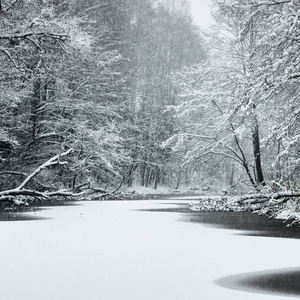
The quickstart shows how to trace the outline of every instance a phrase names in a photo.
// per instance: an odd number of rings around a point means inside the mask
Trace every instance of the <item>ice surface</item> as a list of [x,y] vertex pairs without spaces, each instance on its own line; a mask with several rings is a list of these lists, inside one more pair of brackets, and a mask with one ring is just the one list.
[[[1,258],[0,281],[1,299],[10,300],[99,300],[142,300],[212,300],[227,299],[260,300],[274,299],[274,295],[256,294],[228,289],[214,284],[215,280],[227,276],[242,273],[262,271],[270,269],[296,267],[300,265],[299,251],[300,241],[295,239],[279,239],[234,235],[232,230],[209,228],[198,224],[175,221],[179,218],[178,213],[148,212],[143,209],[174,207],[175,201],[156,201],[145,201],[85,202],[78,206],[62,207],[54,207],[35,213],[40,216],[53,218],[40,221],[0,222]],[[277,300],[288,299],[288,297],[276,296]]]

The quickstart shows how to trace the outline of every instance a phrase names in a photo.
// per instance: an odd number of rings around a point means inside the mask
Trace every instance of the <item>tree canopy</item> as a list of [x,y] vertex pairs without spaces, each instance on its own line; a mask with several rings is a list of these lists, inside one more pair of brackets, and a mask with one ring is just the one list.
[[[0,105],[1,109],[0,146],[1,170],[0,189],[13,188],[21,182],[24,176],[52,157],[69,149],[74,149],[66,164],[53,166],[38,174],[30,184],[41,191],[54,189],[58,186],[76,189],[86,183],[103,191],[124,184],[130,185],[134,182],[144,185],[166,184],[170,179],[169,151],[161,146],[162,142],[173,134],[173,116],[166,111],[166,107],[173,103],[177,92],[171,78],[171,74],[205,59],[204,42],[198,28],[193,25],[185,1],[129,1],[91,0],[83,2],[79,0],[65,1],[10,1],[1,0],[0,5],[0,59],[2,67],[0,82]],[[40,184],[43,178],[48,184]]]
[[1,0],[0,5],[0,60],[2,68],[0,79],[0,166],[0,190],[17,188],[26,177],[52,157],[56,158],[59,153],[69,153],[64,164],[57,163],[32,177],[29,186],[41,193],[67,187],[77,193],[84,187],[102,193],[124,185],[129,186],[136,184],[155,187],[162,185],[177,188],[182,184],[204,188],[211,186],[235,189],[247,187],[291,190],[298,187],[300,172],[299,94],[300,66],[299,55],[300,1],[250,0],[213,0],[213,13],[217,23],[205,34],[192,22],[187,0],[154,1],[146,0],[121,0],[23,1]]
[[218,178],[226,187],[231,186],[233,189],[242,182],[244,175],[255,188],[267,184],[271,187],[281,189],[290,189],[298,186],[299,177],[299,58],[297,54],[299,50],[299,32],[300,26],[298,1],[213,0],[213,10],[216,24],[212,30],[209,43],[210,53],[208,60],[204,63],[187,68],[175,75],[174,79],[180,88],[176,105],[172,107],[177,117],[177,133],[167,141],[167,145],[171,145],[175,151],[183,153],[183,163],[203,177],[209,177],[219,174]]

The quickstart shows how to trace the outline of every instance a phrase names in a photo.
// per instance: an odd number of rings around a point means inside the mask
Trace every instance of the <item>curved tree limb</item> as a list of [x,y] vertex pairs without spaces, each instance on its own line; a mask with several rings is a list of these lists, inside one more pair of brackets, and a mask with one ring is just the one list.
[[74,151],[73,149],[69,149],[68,151],[64,152],[53,157],[46,162],[40,166],[23,181],[16,189],[20,190],[24,188],[28,182],[44,169],[50,166],[58,164],[63,165],[61,164],[66,164],[67,162],[60,161],[60,157],[61,157],[65,156]]
[[[32,172],[31,174],[27,176],[19,186],[13,189],[7,190],[0,192],[0,201],[3,202],[8,201],[12,202],[16,204],[25,204],[26,201],[20,201],[15,197],[22,196],[27,196],[35,198],[50,199],[48,198],[56,196],[71,197],[76,197],[84,194],[86,192],[74,193],[66,190],[62,190],[50,192],[48,191],[44,192],[28,189],[25,188],[28,183],[43,170],[51,166],[56,165],[64,165],[68,162],[60,160],[61,158],[73,152],[73,148],[66,151],[51,158]],[[20,175],[24,176],[25,174],[17,172],[4,171],[0,174],[9,174]]]

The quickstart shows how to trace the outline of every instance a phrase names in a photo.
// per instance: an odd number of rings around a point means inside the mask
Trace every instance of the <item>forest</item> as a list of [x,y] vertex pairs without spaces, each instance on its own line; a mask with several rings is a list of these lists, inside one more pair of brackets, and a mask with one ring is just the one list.
[[300,176],[300,55],[300,0],[213,0],[212,11],[216,23],[208,30],[199,29],[193,22],[188,1],[181,0],[0,0],[0,60],[2,68],[0,83],[0,201],[25,202],[28,198],[39,199],[61,196],[76,196],[86,192],[93,199],[98,199],[119,189],[135,186],[154,187],[167,187],[178,190],[182,187],[219,193],[224,189],[231,194],[255,192],[280,193],[278,197],[297,194]]

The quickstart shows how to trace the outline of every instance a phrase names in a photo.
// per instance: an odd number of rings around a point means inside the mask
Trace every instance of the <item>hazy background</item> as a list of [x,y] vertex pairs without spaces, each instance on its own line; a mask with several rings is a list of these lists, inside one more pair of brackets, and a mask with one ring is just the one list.
[[189,0],[191,5],[192,16],[193,16],[195,23],[196,23],[202,27],[206,27],[212,23],[212,17],[210,11],[211,0]]

